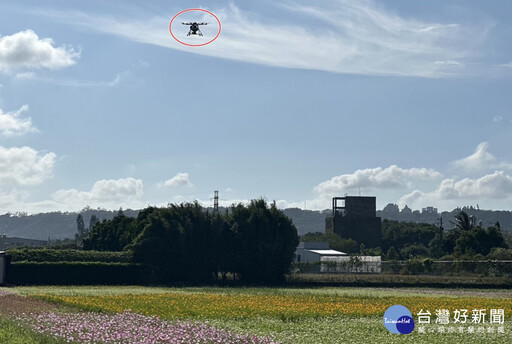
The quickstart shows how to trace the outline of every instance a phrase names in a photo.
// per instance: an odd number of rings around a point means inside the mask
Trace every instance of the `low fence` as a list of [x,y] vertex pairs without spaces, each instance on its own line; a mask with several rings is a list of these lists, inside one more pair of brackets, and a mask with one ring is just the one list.
[[484,276],[512,276],[512,260],[450,261],[433,260],[429,258],[421,259],[414,259],[403,261],[381,261],[380,256],[346,256],[344,257],[322,257],[321,261],[310,263],[295,263],[292,267],[292,272],[299,273],[319,273],[326,274],[330,273],[383,274],[420,275],[449,276],[466,275],[470,274]]
[[335,257],[323,256],[320,261],[320,272],[323,273],[381,273],[381,256],[333,256]]
[[292,264],[292,272],[299,273],[377,273],[381,273],[381,256],[322,256],[319,261],[307,263],[296,263]]
[[434,260],[428,258],[424,259],[418,259],[403,261],[382,261],[382,273],[403,274],[447,275],[475,274],[485,276],[512,276],[512,260],[490,260],[472,261],[468,260],[454,261],[448,261]]

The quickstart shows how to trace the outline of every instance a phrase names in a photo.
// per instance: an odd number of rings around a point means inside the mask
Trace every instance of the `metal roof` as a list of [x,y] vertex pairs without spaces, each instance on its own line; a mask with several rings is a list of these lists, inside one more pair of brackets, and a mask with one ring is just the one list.
[[330,249],[326,249],[328,250],[305,250],[307,251],[321,255],[325,256],[327,255],[334,256],[347,255],[346,253]]

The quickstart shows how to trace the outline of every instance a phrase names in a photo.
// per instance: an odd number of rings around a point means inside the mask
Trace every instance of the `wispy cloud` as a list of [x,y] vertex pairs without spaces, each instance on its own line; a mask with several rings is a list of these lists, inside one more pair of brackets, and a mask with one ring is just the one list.
[[186,186],[192,186],[194,185],[190,182],[190,178],[188,173],[184,173],[180,172],[181,173],[178,173],[173,177],[158,185],[161,186],[171,187]]
[[512,68],[512,61],[507,63],[497,65],[497,67],[510,68]]
[[456,23],[440,23],[404,18],[369,0],[354,1],[342,0],[317,3],[312,7],[309,2],[300,0],[278,6],[292,17],[299,15],[318,22],[315,26],[300,25],[301,21],[288,22],[284,19],[278,23],[265,21],[263,16],[255,16],[243,11],[233,4],[224,8],[211,9],[221,20],[223,29],[220,37],[210,45],[192,48],[181,45],[169,36],[168,27],[170,18],[158,16],[150,18],[119,18],[80,12],[43,11],[42,13],[70,24],[85,26],[93,30],[124,37],[134,41],[193,53],[278,67],[308,69],[350,74],[408,76],[435,78],[457,76],[479,55],[479,50],[486,40],[492,25],[486,23],[467,26]]
[[33,81],[46,83],[54,85],[69,87],[113,87],[117,86],[125,80],[130,77],[130,69],[122,72],[118,73],[110,80],[97,80],[75,79],[58,78],[39,76],[32,72],[26,73],[18,73],[15,75],[15,79],[21,82],[29,81]]

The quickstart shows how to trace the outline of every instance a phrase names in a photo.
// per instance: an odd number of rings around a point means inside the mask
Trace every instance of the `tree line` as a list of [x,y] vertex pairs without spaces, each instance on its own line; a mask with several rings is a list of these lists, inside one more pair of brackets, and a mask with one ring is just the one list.
[[203,209],[197,202],[193,203],[172,204],[164,208],[149,207],[140,211],[136,218],[127,217],[121,212],[111,220],[98,221],[87,231],[83,231],[82,245],[84,250],[113,251],[128,251],[132,253],[134,262],[145,264],[150,270],[155,281],[161,283],[184,282],[209,282],[219,279],[235,278],[248,283],[274,283],[283,281],[285,273],[289,270],[298,241],[297,229],[289,218],[273,204],[269,205],[265,200],[252,200],[248,205],[234,205],[224,213],[211,213]]
[[331,248],[348,253],[357,253],[373,255],[379,255],[388,260],[404,260],[421,257],[440,259],[473,259],[478,256],[488,256],[492,253],[501,252],[501,257],[508,247],[498,222],[484,229],[481,221],[461,210],[451,222],[452,229],[447,230],[431,224],[393,221],[386,219],[382,221],[382,238],[380,247],[359,247],[351,238],[342,238],[336,234],[308,233],[300,238],[304,241],[328,241]]

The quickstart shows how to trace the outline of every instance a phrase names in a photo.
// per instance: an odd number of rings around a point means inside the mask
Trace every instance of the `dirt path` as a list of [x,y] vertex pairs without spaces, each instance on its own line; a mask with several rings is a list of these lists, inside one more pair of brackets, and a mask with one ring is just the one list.
[[0,316],[14,316],[22,314],[35,313],[41,313],[51,311],[61,311],[65,308],[59,305],[32,298],[19,296],[13,293],[6,292],[5,290],[0,290]]

